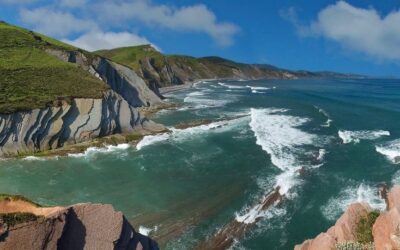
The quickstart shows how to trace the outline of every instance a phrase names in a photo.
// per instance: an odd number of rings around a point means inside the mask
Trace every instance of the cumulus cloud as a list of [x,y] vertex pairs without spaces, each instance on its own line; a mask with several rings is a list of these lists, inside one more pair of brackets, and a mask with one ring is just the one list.
[[293,22],[302,35],[319,35],[337,42],[346,48],[357,51],[378,59],[395,60],[400,60],[400,10],[394,11],[382,17],[375,9],[371,8],[366,9],[353,6],[344,1],[340,1],[335,4],[328,6],[320,11],[316,20],[307,26],[300,25],[294,13],[292,13],[289,20]]
[[120,47],[140,45],[146,44],[150,44],[156,49],[160,50],[158,47],[151,43],[145,38],[132,33],[124,32],[105,32],[97,31],[95,32],[90,32],[79,37],[77,39],[71,40],[64,39],[63,41],[67,43],[71,44],[77,47],[92,51],[103,49],[110,49]]
[[20,12],[20,16],[22,20],[26,23],[30,24],[34,29],[45,34],[63,37],[75,33],[89,31],[97,29],[97,25],[94,21],[90,20],[82,19],[76,17],[70,13],[51,9],[44,7],[31,10],[27,9],[22,9]]
[[129,1],[115,2],[111,1],[102,3],[96,6],[108,21],[118,21],[137,20],[149,25],[180,31],[202,32],[207,34],[214,38],[220,45],[230,45],[233,41],[233,37],[240,30],[237,26],[231,23],[223,22],[218,22],[217,18],[213,12],[208,9],[205,5],[201,4],[183,7],[177,9],[166,5],[157,5],[153,4],[148,0],[133,0]]

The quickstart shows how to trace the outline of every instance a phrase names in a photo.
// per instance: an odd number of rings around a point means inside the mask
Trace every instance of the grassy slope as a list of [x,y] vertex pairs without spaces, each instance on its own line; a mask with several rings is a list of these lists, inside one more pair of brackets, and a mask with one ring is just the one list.
[[48,48],[55,48],[72,51],[76,51],[78,49],[48,37],[17,27],[2,23],[0,24],[0,113],[11,113],[16,111],[27,110],[55,105],[58,101],[63,100],[69,102],[73,98],[101,98],[104,91],[108,88],[105,84],[85,71],[73,64],[64,62],[46,53],[43,49]]
[[197,58],[188,56],[174,55],[164,55],[153,49],[148,45],[141,45],[143,46],[126,47],[109,50],[102,50],[95,52],[98,54],[119,63],[130,67],[139,73],[140,65],[140,61],[147,57],[154,60],[154,65],[157,70],[161,70],[165,65],[166,62],[189,67],[201,77],[209,77],[210,72],[219,77],[230,77],[232,74],[232,69],[246,69],[251,68],[249,65],[237,63],[232,61],[217,57],[211,57]]

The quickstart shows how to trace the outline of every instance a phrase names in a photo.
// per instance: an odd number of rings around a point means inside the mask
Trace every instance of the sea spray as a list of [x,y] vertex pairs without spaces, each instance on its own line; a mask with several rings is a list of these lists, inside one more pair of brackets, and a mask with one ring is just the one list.
[[382,144],[378,145],[375,147],[377,152],[385,156],[387,159],[396,164],[400,162],[400,139],[398,139]]
[[375,140],[381,137],[386,136],[390,136],[390,132],[389,131],[381,130],[364,130],[356,131],[338,130],[338,135],[342,140],[344,144],[352,143],[358,143],[362,140]]
[[378,195],[377,189],[363,183],[359,184],[361,185],[348,187],[339,193],[341,194],[336,197],[331,198],[325,205],[321,207],[322,214],[329,220],[332,221],[336,220],[347,208],[351,204],[357,202],[366,202],[374,209],[382,211],[386,208],[386,204],[384,200]]

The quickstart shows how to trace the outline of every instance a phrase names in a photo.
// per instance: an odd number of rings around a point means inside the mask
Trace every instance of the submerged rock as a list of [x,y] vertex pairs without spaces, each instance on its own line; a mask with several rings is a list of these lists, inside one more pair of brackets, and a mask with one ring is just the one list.
[[0,212],[3,216],[12,212],[16,217],[27,212],[37,218],[24,221],[20,220],[16,224],[9,226],[2,224],[0,228],[7,228],[4,233],[0,235],[0,249],[28,249],[32,250],[57,249],[63,250],[88,249],[96,249],[100,250],[104,249],[133,250],[137,249],[152,250],[158,250],[158,244],[146,236],[137,233],[121,212],[116,212],[111,205],[95,204],[86,203],[73,205],[69,207],[42,208],[23,200],[8,200],[0,202]]

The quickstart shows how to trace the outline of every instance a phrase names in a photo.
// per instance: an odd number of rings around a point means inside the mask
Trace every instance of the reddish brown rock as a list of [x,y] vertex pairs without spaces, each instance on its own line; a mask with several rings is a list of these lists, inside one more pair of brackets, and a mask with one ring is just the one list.
[[77,204],[69,207],[43,208],[35,204],[25,200],[6,199],[0,202],[0,214],[21,213],[26,213],[35,215],[28,220],[11,225],[6,225],[2,222],[1,227],[4,231],[0,236],[0,249],[5,250],[23,249],[36,250],[50,250],[57,249],[61,250],[78,249],[87,249],[106,250],[110,249],[123,250],[133,250],[137,249],[150,250],[158,250],[157,244],[151,239],[136,232],[120,211],[115,211],[111,205],[93,204]]
[[373,232],[374,242],[376,250],[395,250],[400,249],[400,186],[394,186],[390,191],[387,196],[388,204],[388,211],[382,213],[377,219],[373,226]]
[[330,250],[335,249],[336,244],[341,242],[350,241],[356,241],[356,231],[357,225],[361,217],[366,216],[371,210],[370,206],[366,203],[356,203],[349,206],[346,212],[339,218],[334,226],[330,228],[327,232],[319,234],[315,239],[307,240],[300,245],[295,245],[295,250]]

